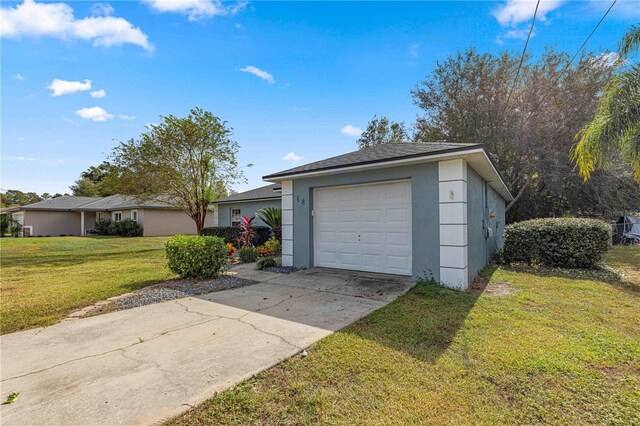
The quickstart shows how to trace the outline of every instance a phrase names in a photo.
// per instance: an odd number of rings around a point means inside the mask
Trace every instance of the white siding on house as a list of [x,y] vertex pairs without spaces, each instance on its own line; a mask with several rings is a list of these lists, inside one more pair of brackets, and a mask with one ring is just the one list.
[[281,183],[282,187],[281,197],[282,209],[282,266],[293,266],[293,187],[293,183],[290,179]]

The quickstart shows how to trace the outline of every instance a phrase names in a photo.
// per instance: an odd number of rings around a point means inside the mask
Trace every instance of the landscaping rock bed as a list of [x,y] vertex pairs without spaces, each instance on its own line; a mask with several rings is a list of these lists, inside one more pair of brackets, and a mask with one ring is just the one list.
[[257,281],[225,276],[220,278],[205,281],[187,280],[174,281],[144,288],[113,302],[119,309],[127,309],[170,300],[204,294],[215,291],[255,284]]
[[165,282],[143,288],[134,292],[108,299],[70,315],[70,317],[81,317],[92,316],[110,312],[134,308],[181,298],[195,296],[221,290],[229,289],[258,283],[257,281],[229,276],[223,276],[219,278],[208,280],[177,280]]
[[299,269],[298,268],[290,266],[278,266],[276,267],[268,267],[263,270],[267,272],[286,274],[289,274],[297,271]]

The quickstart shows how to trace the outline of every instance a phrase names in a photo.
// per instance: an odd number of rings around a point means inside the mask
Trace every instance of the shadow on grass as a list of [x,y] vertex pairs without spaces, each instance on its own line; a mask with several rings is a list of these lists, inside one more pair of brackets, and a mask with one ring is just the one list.
[[[605,283],[633,296],[640,297],[640,281],[621,273],[616,269],[606,266],[601,267],[597,269],[575,269],[540,266],[532,266],[521,264],[502,266],[505,271],[509,271],[534,275],[546,278],[555,278],[579,280],[587,280]],[[640,268],[640,265],[636,265],[635,268]],[[627,266],[634,267],[632,264]]]
[[353,334],[361,338],[374,341],[385,346],[408,354],[419,360],[433,363],[450,347],[482,292],[478,291],[463,292],[449,289],[432,282],[418,282],[408,293],[389,305],[372,313],[368,316],[343,330],[341,332]]

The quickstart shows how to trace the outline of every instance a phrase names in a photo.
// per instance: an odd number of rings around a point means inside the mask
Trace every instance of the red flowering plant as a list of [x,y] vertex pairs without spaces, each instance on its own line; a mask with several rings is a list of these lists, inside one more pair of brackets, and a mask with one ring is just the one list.
[[241,230],[239,236],[237,240],[238,246],[240,248],[248,247],[252,246],[252,241],[255,235],[255,232],[252,227],[252,223],[256,216],[243,216],[240,225]]

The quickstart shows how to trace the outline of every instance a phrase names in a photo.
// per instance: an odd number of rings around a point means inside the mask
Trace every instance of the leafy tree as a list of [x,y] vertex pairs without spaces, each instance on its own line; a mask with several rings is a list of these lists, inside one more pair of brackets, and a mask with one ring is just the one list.
[[[621,72],[614,76],[605,89],[599,101],[594,119],[580,131],[576,137],[580,140],[571,152],[571,157],[579,169],[580,175],[587,182],[596,168],[606,168],[618,158],[619,154],[629,162],[634,172],[634,178],[640,185],[640,63],[635,63],[623,68]],[[627,31],[620,43],[619,50],[620,59],[624,60],[631,54],[637,52],[640,47],[640,25],[634,25]]]
[[74,196],[95,197],[99,197],[100,195],[97,185],[87,178],[81,178],[75,181],[74,185],[68,187],[71,189]]
[[118,176],[117,169],[106,160],[97,166],[92,166],[82,172],[80,176],[70,188],[75,196],[99,196],[103,197],[116,194],[118,185]]
[[229,186],[243,177],[238,167],[236,157],[239,145],[231,140],[232,130],[226,123],[211,113],[195,107],[186,118],[180,118],[172,115],[160,117],[160,124],[151,126],[139,139],[121,143],[112,153],[113,165],[116,169],[119,192],[144,197],[156,197],[161,196],[163,200],[187,213],[195,222],[197,233],[200,234],[212,201],[225,195]]
[[11,190],[11,189],[0,194],[0,201],[3,206],[13,206],[20,205],[18,206],[26,205],[41,201],[44,199],[34,192],[27,192],[27,193],[17,190]]
[[[425,113],[417,119],[415,140],[429,142],[446,140],[455,143],[483,143],[495,156],[494,161],[516,199],[507,206],[507,220],[511,222],[536,217],[572,215],[614,215],[622,211],[640,209],[640,194],[627,169],[618,167],[599,173],[588,186],[583,184],[568,156],[575,134],[590,120],[598,100],[598,96],[615,70],[592,54],[584,54],[575,65],[570,66],[570,57],[565,53],[548,50],[536,60],[526,58],[510,99],[509,96],[521,56],[507,52],[498,54],[482,53],[470,49],[451,56],[436,65],[434,71],[412,91],[414,101]],[[566,66],[569,72],[562,73]]]
[[367,127],[363,132],[357,141],[359,149],[391,142],[406,142],[409,137],[404,122],[396,122],[390,121],[385,115],[378,118],[375,114],[373,118],[368,124]]

